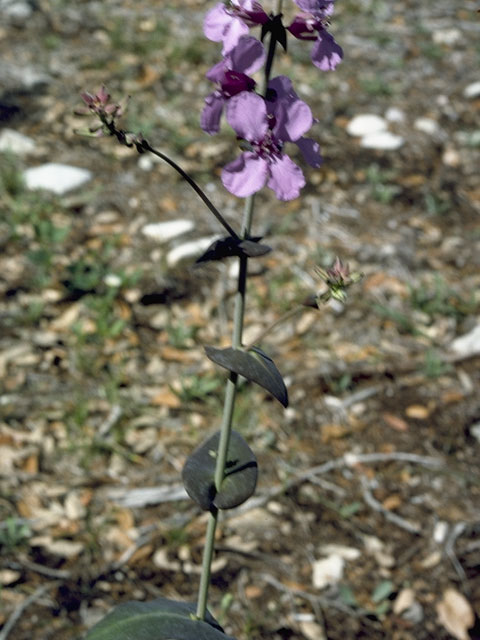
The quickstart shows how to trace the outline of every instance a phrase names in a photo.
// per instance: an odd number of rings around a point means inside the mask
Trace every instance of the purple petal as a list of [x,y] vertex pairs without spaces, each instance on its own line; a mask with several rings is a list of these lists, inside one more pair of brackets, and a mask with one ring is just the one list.
[[299,196],[300,190],[305,184],[305,179],[302,171],[286,154],[279,157],[272,158],[269,164],[270,173],[270,177],[267,184],[275,193],[279,200],[290,200]]
[[250,36],[244,36],[239,39],[237,45],[231,51],[229,55],[229,66],[231,70],[242,72],[249,75],[259,70],[264,64],[266,56],[265,50],[263,44],[255,38]]
[[305,161],[312,167],[317,168],[321,166],[323,159],[320,153],[320,148],[319,144],[315,141],[309,138],[303,138],[303,137],[296,141],[296,144],[299,148],[302,154]]
[[242,92],[229,100],[227,104],[226,117],[228,122],[239,136],[251,142],[260,142],[264,137],[268,129],[268,124],[266,107],[264,99],[256,94],[248,92]]
[[241,19],[230,16],[230,20],[226,27],[222,38],[223,44],[222,54],[225,55],[231,52],[233,48],[237,45],[241,37],[248,35],[249,28]]
[[297,15],[291,24],[287,29],[295,38],[303,40],[315,40],[317,37],[315,25],[316,24],[315,20],[309,19],[303,16]]
[[277,96],[277,97],[281,98],[289,96],[294,99],[298,99],[298,96],[294,90],[293,85],[290,79],[286,76],[277,76],[269,81],[268,88],[274,90]]
[[236,159],[230,163],[222,170],[221,179],[226,189],[231,193],[239,197],[247,197],[260,190],[265,184],[268,174],[268,163],[253,152],[244,152]]
[[266,23],[269,19],[268,15],[266,14],[261,5],[257,0],[234,0],[234,4],[237,5],[238,13],[248,26],[253,26]]
[[334,8],[334,0],[294,0],[295,4],[301,9],[314,15],[319,16],[326,17],[332,15]]
[[222,1],[207,12],[204,19],[203,30],[206,37],[211,40],[217,42],[222,41],[224,34],[226,28],[232,19],[232,16],[225,11],[225,6]]
[[211,135],[219,132],[220,120],[225,100],[218,92],[214,92],[205,98],[205,106],[201,115],[201,128],[207,133]]
[[313,123],[313,116],[310,108],[306,103],[299,99],[295,99],[290,95],[278,98],[274,104],[273,111],[275,118],[275,124],[273,131],[276,138],[283,141],[296,141],[305,133],[310,129]]
[[222,60],[216,64],[207,71],[206,76],[210,81],[220,83],[224,78],[225,73],[228,68],[225,60]]
[[338,64],[343,60],[343,49],[337,44],[332,36],[326,30],[322,29],[319,33],[319,37],[313,46],[311,54],[311,58],[314,65],[324,71],[334,70]]

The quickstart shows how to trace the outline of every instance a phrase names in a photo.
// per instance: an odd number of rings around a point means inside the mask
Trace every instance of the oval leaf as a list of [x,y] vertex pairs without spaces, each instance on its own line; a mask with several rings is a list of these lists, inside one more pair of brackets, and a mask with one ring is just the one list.
[[211,614],[207,612],[205,621],[193,619],[197,606],[193,603],[175,601],[164,598],[159,598],[149,602],[129,602],[119,605],[88,632],[85,640],[169,640],[173,638],[177,640],[235,640],[231,636],[227,636]]
[[260,238],[253,238],[244,240],[230,236],[226,236],[214,241],[200,257],[196,260],[196,264],[208,261],[217,260],[221,260],[225,258],[234,256],[241,257],[260,257],[272,251],[270,247],[259,242]]
[[284,407],[288,407],[288,395],[286,387],[282,377],[272,359],[256,346],[251,349],[252,353],[232,348],[218,349],[214,347],[208,346],[205,349],[207,357],[217,364],[258,384],[272,394]]
[[220,492],[216,491],[214,479],[220,432],[216,433],[199,446],[188,458],[182,472],[182,476],[187,493],[203,510],[209,510],[213,507],[224,509],[233,508],[243,503],[254,493],[257,481],[258,467],[255,456],[243,437],[237,431],[232,430],[229,443],[225,473],[225,477]]

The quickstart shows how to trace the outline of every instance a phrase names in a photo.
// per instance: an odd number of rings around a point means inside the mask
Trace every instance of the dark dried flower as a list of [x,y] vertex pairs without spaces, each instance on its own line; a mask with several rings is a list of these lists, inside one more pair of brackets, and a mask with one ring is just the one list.
[[327,286],[327,290],[323,293],[317,295],[316,299],[318,307],[322,303],[326,302],[333,298],[341,302],[345,302],[348,287],[357,282],[363,277],[363,274],[356,272],[350,272],[349,264],[345,264],[336,256],[334,264],[326,270],[319,267],[314,268],[317,274]]

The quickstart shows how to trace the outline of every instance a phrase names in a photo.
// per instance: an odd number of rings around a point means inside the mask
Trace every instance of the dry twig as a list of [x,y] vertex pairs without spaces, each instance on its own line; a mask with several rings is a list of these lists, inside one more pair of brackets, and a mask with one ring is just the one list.
[[370,490],[370,487],[368,481],[365,477],[361,476],[360,479],[362,487],[364,500],[365,500],[366,504],[376,511],[380,512],[387,520],[410,533],[417,535],[420,535],[421,531],[421,527],[401,517],[385,508],[373,495]]
[[7,640],[8,637],[11,631],[26,609],[33,603],[41,598],[51,587],[56,585],[58,582],[50,582],[40,586],[15,609],[10,617],[5,624],[0,632],[0,640]]

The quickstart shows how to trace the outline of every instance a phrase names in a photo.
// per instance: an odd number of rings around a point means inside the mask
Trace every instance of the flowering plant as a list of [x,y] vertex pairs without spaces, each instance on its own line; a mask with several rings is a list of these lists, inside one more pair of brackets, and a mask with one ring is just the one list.
[[[222,44],[222,60],[207,72],[207,77],[216,87],[207,97],[201,117],[201,126],[210,136],[218,132],[222,115],[233,130],[241,148],[241,154],[224,167],[221,176],[223,184],[230,193],[245,200],[243,223],[238,231],[229,223],[196,182],[176,163],[163,152],[156,149],[141,135],[125,131],[117,123],[126,105],[113,102],[103,86],[97,94],[83,93],[84,111],[95,116],[96,122],[83,133],[94,136],[108,135],[141,153],[149,152],[164,160],[186,180],[225,229],[227,235],[212,244],[197,262],[235,257],[239,262],[231,346],[226,348],[205,347],[207,358],[228,371],[221,428],[198,447],[186,461],[182,475],[187,494],[209,515],[197,603],[178,602],[162,598],[149,602],[131,602],[118,607],[90,630],[86,640],[156,640],[172,638],[215,640],[229,639],[223,630],[207,610],[207,603],[216,528],[220,511],[238,506],[247,500],[255,490],[258,465],[254,454],[241,434],[233,428],[233,412],[238,380],[242,377],[257,384],[266,390],[286,408],[288,404],[287,387],[274,362],[258,345],[265,332],[249,345],[242,343],[248,260],[268,253],[270,249],[251,233],[254,209],[254,194],[265,186],[271,187],[279,201],[297,198],[306,182],[302,169],[287,155],[288,143],[295,143],[309,166],[319,167],[322,161],[319,145],[314,139],[305,136],[315,123],[310,107],[298,96],[290,79],[284,76],[271,77],[278,44],[286,51],[288,34],[298,39],[314,41],[311,57],[314,65],[325,71],[334,69],[342,58],[342,51],[327,30],[334,9],[334,0],[294,0],[298,13],[288,27],[283,25],[282,0],[276,0],[269,14],[258,0],[229,0],[217,3],[206,15],[204,23],[205,37]],[[318,271],[328,290],[314,296],[314,306],[333,298],[344,301],[346,288],[358,278],[337,259],[332,268]],[[261,71],[261,81],[257,83],[252,75]],[[251,34],[254,29],[259,29],[258,38]],[[295,309],[280,320],[284,320],[299,309]]]

